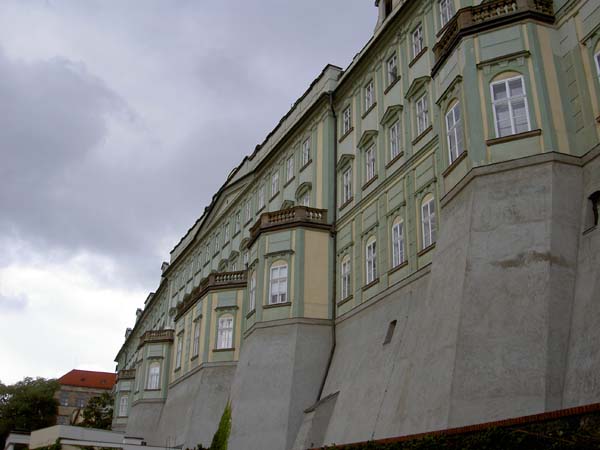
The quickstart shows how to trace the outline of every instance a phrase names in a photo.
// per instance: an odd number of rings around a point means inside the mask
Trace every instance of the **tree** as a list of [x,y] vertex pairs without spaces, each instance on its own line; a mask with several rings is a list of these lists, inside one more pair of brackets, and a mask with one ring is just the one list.
[[27,377],[13,385],[5,385],[0,382],[0,448],[4,448],[6,438],[11,431],[24,431],[29,432],[55,424],[58,408],[58,402],[53,396],[59,385],[57,381],[40,378],[35,379]]
[[87,404],[83,410],[83,420],[80,426],[91,428],[104,429],[108,430],[111,428],[113,413],[113,405],[114,399],[112,393],[105,392],[101,394],[90,398]]
[[223,413],[217,430],[213,438],[210,448],[210,450],[227,450],[228,441],[231,429],[231,407],[228,402]]

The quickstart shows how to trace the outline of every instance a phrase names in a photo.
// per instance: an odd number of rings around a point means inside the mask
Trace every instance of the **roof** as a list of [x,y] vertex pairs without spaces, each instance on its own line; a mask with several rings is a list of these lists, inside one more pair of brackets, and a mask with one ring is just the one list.
[[63,385],[101,389],[111,389],[115,383],[116,379],[116,374],[114,373],[79,370],[74,369],[69,372],[58,379],[59,384]]

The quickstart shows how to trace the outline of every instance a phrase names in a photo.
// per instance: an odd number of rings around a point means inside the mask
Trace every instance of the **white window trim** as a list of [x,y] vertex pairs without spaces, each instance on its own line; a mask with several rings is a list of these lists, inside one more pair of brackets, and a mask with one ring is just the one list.
[[421,208],[422,239],[422,249],[428,248],[436,242],[436,235],[435,237],[436,229],[435,198],[431,197],[428,201],[422,203]]
[[198,356],[199,354],[200,340],[200,329],[201,323],[199,319],[194,323],[194,333],[193,338],[192,353],[192,357]]
[[[269,281],[269,295],[268,304],[277,304],[289,302],[288,295],[288,263],[278,263],[271,266],[269,273],[270,274]],[[275,295],[273,292],[275,284],[277,285],[277,292]],[[281,276],[282,269],[285,269],[285,276]],[[275,300],[273,299],[274,295],[277,296]]]
[[233,348],[233,330],[234,318],[231,314],[227,314],[218,318],[217,323],[217,349],[229,349]]
[[[453,0],[439,0],[438,5],[439,5],[440,19],[441,28],[443,28],[452,18],[454,14],[454,9]],[[446,18],[444,13],[448,16]],[[445,5],[445,9],[444,6],[442,6]]]
[[365,95],[364,93],[365,97],[364,96],[365,102],[365,112],[367,111],[373,106],[375,102],[374,89],[374,82],[375,81],[371,80],[365,85]]
[[598,51],[594,56],[595,61],[597,70],[597,74],[600,82],[600,51]]
[[[445,116],[448,149],[449,159],[449,163],[452,164],[464,151],[464,145],[462,119],[462,115],[460,112],[460,102],[456,102],[448,111]],[[454,143],[456,151],[453,155],[452,148],[452,141]],[[456,119],[456,111],[459,111],[459,120]],[[453,123],[451,126],[449,120],[451,116]]]
[[376,162],[375,145],[372,145],[366,150],[365,155],[366,182],[370,181],[375,177],[376,173]]
[[265,207],[265,187],[263,186],[261,186],[258,191],[258,199],[257,203],[258,207],[258,210],[260,210]]
[[393,268],[397,267],[405,262],[404,239],[404,224],[402,220],[401,220],[393,224],[392,229],[392,266]]
[[[398,69],[397,54],[395,53],[386,61],[387,83],[388,87],[394,83],[398,78]],[[391,68],[394,68],[393,74]]]
[[367,285],[373,282],[377,279],[377,260],[376,239],[373,239],[367,243],[365,251],[366,252],[365,257],[366,281],[366,285]]
[[417,132],[417,136],[421,135],[429,126],[429,112],[428,97],[427,92],[416,101],[415,106],[416,118]]
[[175,366],[176,368],[180,368],[182,364],[183,343],[183,333],[180,333],[177,337],[176,357]]
[[307,165],[310,161],[310,154],[311,140],[312,139],[308,138],[304,140],[302,147],[302,165],[303,167]]
[[415,28],[411,34],[412,40],[413,59],[417,57],[422,51],[424,47],[423,32],[422,24],[420,22]]
[[352,126],[351,113],[351,108],[352,107],[348,106],[344,109],[342,116],[342,135],[343,135],[347,134],[350,130]]
[[306,207],[310,207],[310,205],[311,195],[310,190],[306,190],[301,196],[299,200],[299,204],[302,206]]
[[350,296],[351,288],[351,261],[350,257],[346,257],[342,260],[341,269],[341,299],[345,299]]
[[128,395],[124,395],[120,398],[119,405],[119,412],[118,410],[119,417],[126,417],[128,414]]
[[279,172],[277,171],[272,174],[271,181],[271,198],[279,192]]
[[288,182],[292,180],[294,178],[295,174],[294,160],[294,156],[292,156],[288,158],[286,165],[286,181]]
[[352,186],[352,166],[350,166],[343,172],[342,179],[342,205],[349,201],[353,197]]
[[[512,100],[523,98],[524,102],[527,121],[527,131],[531,131],[531,123],[525,81],[522,75],[515,76],[490,83],[490,92],[492,103],[496,138],[517,134],[514,121],[515,117],[513,111]],[[500,136],[498,125],[498,119],[496,109],[496,105],[502,103],[508,103],[509,116],[511,124],[511,134],[503,136]],[[520,79],[522,85],[523,93],[523,97],[510,97],[509,82],[518,79]],[[505,84],[506,88],[507,96],[506,98],[498,101],[494,100],[494,86],[501,84]]]
[[[154,362],[149,365],[148,371],[148,375],[147,390],[156,390],[160,388],[160,363]],[[157,373],[153,373],[153,369],[157,369]]]
[[249,312],[254,311],[256,307],[256,272],[253,272],[250,278],[249,297]]
[[[401,152],[400,147],[400,120],[396,120],[390,127],[389,130],[390,152],[390,160],[392,160],[398,156]],[[395,143],[395,148],[393,147]]]

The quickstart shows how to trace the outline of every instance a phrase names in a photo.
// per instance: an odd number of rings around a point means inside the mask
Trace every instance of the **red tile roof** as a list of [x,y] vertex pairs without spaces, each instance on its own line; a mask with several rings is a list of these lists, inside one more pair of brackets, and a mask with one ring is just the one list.
[[116,380],[116,374],[114,373],[79,370],[74,369],[69,372],[57,380],[62,385],[93,388],[100,389],[112,389],[113,386]]

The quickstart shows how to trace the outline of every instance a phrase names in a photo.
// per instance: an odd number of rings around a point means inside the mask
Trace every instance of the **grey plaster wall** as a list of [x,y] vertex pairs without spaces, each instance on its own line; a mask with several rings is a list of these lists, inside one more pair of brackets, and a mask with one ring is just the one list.
[[[161,401],[152,400],[154,401],[140,401],[133,404],[130,410],[125,433],[126,436],[137,437],[143,438],[147,440],[153,438],[153,432],[157,429],[164,403]],[[151,445],[151,441],[146,441]],[[164,445],[164,440],[162,444]]]
[[263,324],[255,329],[244,342],[231,392],[232,418],[232,428],[228,448],[232,450],[280,450],[292,448],[302,422],[304,410],[311,406],[316,402],[321,381],[324,375],[331,346],[331,325],[329,321],[299,320],[290,319]]

